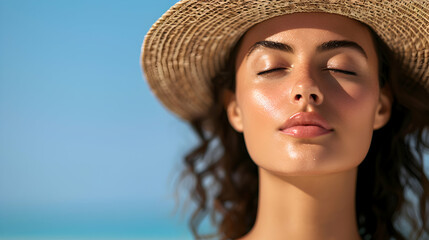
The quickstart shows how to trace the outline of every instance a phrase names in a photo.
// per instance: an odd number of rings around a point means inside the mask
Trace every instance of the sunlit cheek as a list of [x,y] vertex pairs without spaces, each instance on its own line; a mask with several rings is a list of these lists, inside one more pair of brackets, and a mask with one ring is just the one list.
[[254,87],[253,89],[246,91],[246,96],[242,95],[241,101],[243,112],[243,131],[246,145],[249,153],[254,162],[259,166],[265,166],[267,163],[267,159],[277,159],[282,152],[280,150],[275,140],[275,133],[280,125],[285,119],[278,121],[282,118],[282,114],[287,107],[283,102],[282,98],[274,88]]
[[270,115],[275,114],[276,108],[277,108],[274,97],[272,96],[270,97],[266,95],[260,91],[258,90],[256,90],[252,92],[252,98],[253,98],[255,103],[258,105],[261,110],[267,113],[270,113]]
[[256,90],[251,91],[249,95],[249,99],[252,104],[247,104],[248,116],[253,119],[256,118],[266,121],[276,121],[277,119],[281,119],[282,113],[284,109],[284,104],[281,104],[282,100],[282,97],[278,95],[275,91],[270,91],[258,89],[254,89]]

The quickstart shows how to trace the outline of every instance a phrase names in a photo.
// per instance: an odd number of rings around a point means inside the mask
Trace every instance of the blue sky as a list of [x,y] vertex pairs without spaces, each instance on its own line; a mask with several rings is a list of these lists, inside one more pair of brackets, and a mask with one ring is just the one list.
[[139,63],[140,49],[144,36],[151,26],[174,2],[163,0],[151,1],[67,0],[61,1],[49,0],[0,0],[0,239],[24,236],[34,239],[38,237],[132,237],[158,239],[172,237],[185,239],[190,237],[185,219],[174,213],[174,180],[179,172],[181,158],[195,141],[193,135],[185,124],[162,107],[151,93],[143,78]]

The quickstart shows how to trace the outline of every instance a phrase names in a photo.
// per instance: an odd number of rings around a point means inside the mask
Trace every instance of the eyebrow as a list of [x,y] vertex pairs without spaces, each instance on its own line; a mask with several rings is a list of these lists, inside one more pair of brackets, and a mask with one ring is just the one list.
[[[367,54],[366,53],[360,45],[355,42],[351,41],[343,40],[334,40],[326,42],[325,42],[318,46],[316,50],[319,52],[322,52],[331,50],[339,48],[351,48],[356,50],[361,53],[367,58]],[[254,51],[262,47],[263,48],[267,48],[284,51],[285,52],[292,53],[294,52],[293,48],[289,45],[284,43],[272,41],[259,41],[255,43],[255,44],[251,46],[247,54],[247,57]]]
[[292,47],[286,44],[280,42],[270,41],[258,41],[250,48],[247,54],[247,58],[253,51],[262,47],[278,50],[284,51],[287,52],[292,53],[294,52]]
[[320,52],[327,51],[339,48],[351,48],[356,50],[361,53],[367,58],[367,54],[366,53],[360,45],[355,42],[351,41],[341,40],[332,40],[334,41],[330,41],[323,43],[317,47],[317,51]]

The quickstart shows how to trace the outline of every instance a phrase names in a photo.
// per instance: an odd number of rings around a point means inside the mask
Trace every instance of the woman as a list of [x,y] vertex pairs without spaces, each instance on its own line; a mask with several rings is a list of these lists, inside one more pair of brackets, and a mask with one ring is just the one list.
[[182,1],[173,6],[150,30],[144,42],[142,60],[147,79],[157,97],[172,111],[190,123],[202,142],[184,158],[187,168],[184,174],[196,181],[190,192],[198,206],[190,222],[195,235],[199,237],[196,229],[204,216],[210,213],[218,227],[217,237],[223,239],[416,239],[429,237],[428,215],[429,183],[423,168],[423,150],[428,147],[427,130],[429,125],[428,14],[428,2],[422,1],[296,1]]

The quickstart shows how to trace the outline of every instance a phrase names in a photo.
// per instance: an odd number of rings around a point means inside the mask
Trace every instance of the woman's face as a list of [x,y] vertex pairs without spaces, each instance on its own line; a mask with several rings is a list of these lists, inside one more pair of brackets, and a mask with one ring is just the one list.
[[230,122],[237,131],[243,132],[248,151],[252,159],[261,168],[282,175],[309,175],[330,173],[355,168],[364,159],[370,146],[373,130],[382,127],[390,118],[390,99],[379,89],[378,74],[378,61],[372,38],[368,29],[356,21],[339,15],[319,13],[299,13],[274,18],[261,23],[250,29],[243,38],[239,47],[236,62],[236,92],[227,98],[227,111]]

